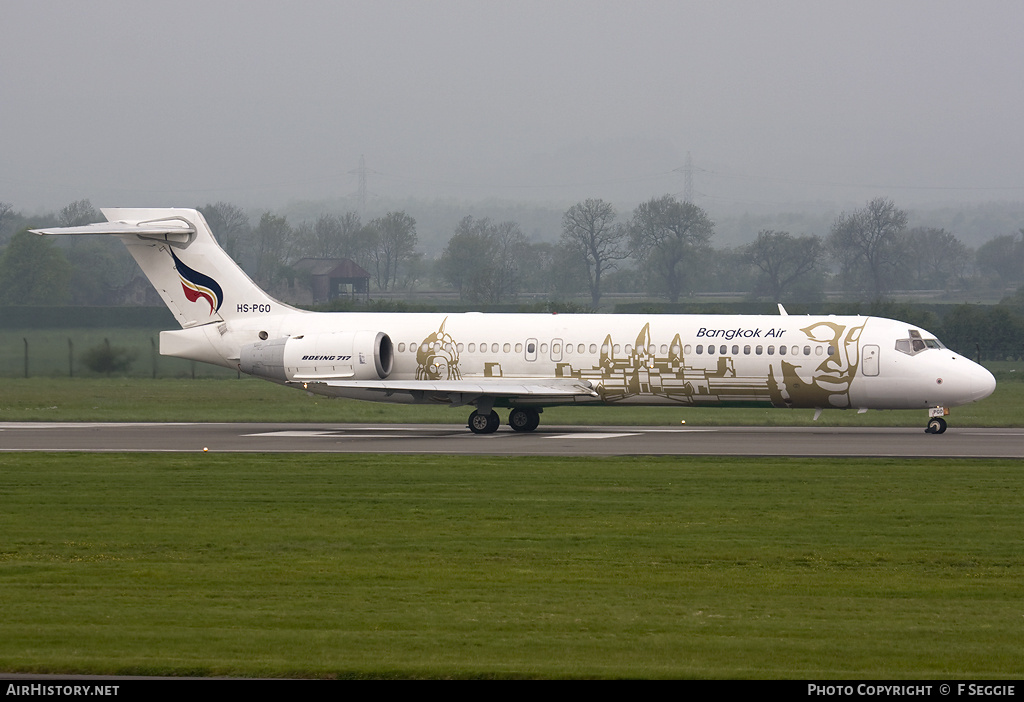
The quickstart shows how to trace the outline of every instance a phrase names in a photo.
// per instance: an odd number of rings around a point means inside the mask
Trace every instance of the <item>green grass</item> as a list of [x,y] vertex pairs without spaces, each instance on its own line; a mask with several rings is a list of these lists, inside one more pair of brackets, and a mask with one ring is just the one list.
[[[15,378],[0,380],[0,421],[242,421],[371,423],[465,423],[471,408],[450,408],[444,405],[401,405],[326,398],[252,378],[187,380],[127,378]],[[543,425],[678,425],[683,421],[692,426],[713,425],[815,426],[811,410],[662,407],[566,407],[545,409],[542,419]],[[981,402],[951,410],[950,426],[1021,426],[1024,422],[1024,382],[1001,381],[994,395]],[[816,426],[925,426],[925,411],[872,411],[860,415],[853,411],[825,411]]]
[[21,672],[334,677],[1012,678],[1020,675],[1024,524],[1020,518],[1024,478],[1019,461],[864,460],[667,458],[551,459],[542,458],[279,455],[56,455],[0,453],[0,593],[0,671]]

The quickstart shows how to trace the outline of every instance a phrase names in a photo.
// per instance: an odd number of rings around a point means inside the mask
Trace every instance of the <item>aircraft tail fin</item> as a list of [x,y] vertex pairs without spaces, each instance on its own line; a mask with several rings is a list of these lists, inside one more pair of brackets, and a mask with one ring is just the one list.
[[291,309],[272,298],[257,286],[217,243],[203,215],[195,209],[165,208],[103,208],[102,212],[109,221],[85,226],[33,230],[36,234],[85,235],[114,235],[121,239],[183,328]]

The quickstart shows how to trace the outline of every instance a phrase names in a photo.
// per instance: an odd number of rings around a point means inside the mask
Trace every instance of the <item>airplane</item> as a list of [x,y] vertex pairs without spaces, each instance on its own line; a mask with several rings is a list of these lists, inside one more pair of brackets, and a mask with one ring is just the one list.
[[275,300],[258,287],[217,243],[201,212],[182,208],[103,208],[107,222],[82,226],[32,230],[41,235],[111,235],[120,238],[176,318],[182,329],[160,332],[160,354],[214,364],[315,394],[384,402],[445,404],[472,408],[467,427],[475,434],[493,434],[501,425],[496,408],[508,408],[508,425],[517,433],[536,430],[545,407],[567,405],[747,406],[814,409],[816,420],[824,409],[928,409],[926,433],[943,434],[950,408],[982,400],[993,392],[997,382],[988,370],[943,346],[932,334],[914,325],[874,316],[789,316],[780,303],[778,315],[712,315],[408,313],[323,313],[300,310]]

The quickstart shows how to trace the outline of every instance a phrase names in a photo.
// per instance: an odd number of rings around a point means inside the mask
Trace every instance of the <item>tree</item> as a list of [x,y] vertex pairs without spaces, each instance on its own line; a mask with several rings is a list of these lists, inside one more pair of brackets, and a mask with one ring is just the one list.
[[68,298],[68,281],[71,275],[71,267],[61,251],[54,246],[52,241],[31,233],[26,228],[13,236],[0,257],[0,304],[11,305],[47,305],[64,304]]
[[899,277],[900,267],[904,260],[907,213],[897,208],[891,200],[883,198],[874,198],[862,209],[849,214],[843,214],[834,222],[828,241],[828,247],[840,268],[840,273],[846,284],[854,288],[867,290],[874,299],[879,299],[894,286]]
[[[814,277],[820,266],[824,249],[821,239],[816,236],[795,237],[787,232],[763,230],[758,233],[757,240],[743,249],[745,258],[761,272],[753,291],[756,296],[768,298],[776,302],[782,302],[786,296],[794,291],[800,283]],[[818,275],[816,280],[820,286],[822,276]]]
[[297,237],[299,241],[300,250],[303,255],[315,258],[349,258],[362,265],[366,263],[368,252],[370,248],[366,230],[362,225],[359,215],[354,212],[348,212],[343,215],[321,214],[312,225],[304,223],[300,228]]
[[372,236],[369,257],[374,270],[377,287],[386,291],[397,283],[401,266],[413,258],[417,238],[415,220],[403,212],[389,212],[385,216],[372,220],[368,226]]
[[978,248],[976,255],[977,264],[981,274],[991,279],[1002,288],[1017,285],[1024,281],[1024,228],[1017,233],[995,237]]
[[5,222],[13,212],[13,206],[12,204],[0,201],[0,243],[4,242],[4,226]]
[[271,287],[281,277],[284,268],[289,262],[294,241],[293,232],[285,217],[275,215],[268,211],[262,214],[259,224],[253,233],[255,248],[255,280],[265,287]]
[[233,260],[239,260],[241,252],[241,240],[250,229],[250,222],[248,216],[237,206],[221,201],[214,204],[207,204],[199,209],[208,223],[215,238]]
[[709,250],[714,225],[703,209],[689,202],[681,202],[669,194],[641,204],[635,210],[628,228],[632,253],[642,264],[648,273],[662,284],[670,300],[676,303],[681,294],[691,288],[699,270],[701,257]]
[[599,199],[588,199],[569,208],[563,215],[561,243],[582,260],[587,268],[589,288],[594,309],[598,307],[601,295],[601,280],[604,273],[615,269],[618,261],[628,258],[629,251],[626,245],[626,226],[615,223],[616,211],[611,204]]
[[88,224],[103,221],[102,216],[96,212],[91,203],[88,199],[82,199],[71,203],[62,208],[58,217],[61,227],[67,227],[82,226]]
[[488,218],[478,219],[468,216],[461,220],[440,258],[438,265],[440,276],[458,291],[461,299],[477,302],[499,302],[517,294],[521,280],[521,263],[530,248],[517,223],[509,221],[494,224]]
[[955,235],[940,228],[917,227],[909,230],[906,234],[906,245],[907,259],[905,266],[913,279],[913,287],[920,289],[947,289],[964,285],[971,269],[972,259],[967,248]]

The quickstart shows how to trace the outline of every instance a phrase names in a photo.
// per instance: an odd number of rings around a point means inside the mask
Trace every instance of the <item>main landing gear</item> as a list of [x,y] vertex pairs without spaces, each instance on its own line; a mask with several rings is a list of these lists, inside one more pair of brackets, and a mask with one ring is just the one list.
[[[511,409],[508,424],[515,432],[531,432],[539,426],[540,420],[540,413],[537,409],[525,407],[519,407]],[[482,412],[478,410],[469,415],[468,426],[474,434],[489,434],[495,432],[500,427],[500,419],[496,411]]]
[[947,423],[943,416],[948,415],[948,409],[943,407],[937,407],[929,409],[929,420],[926,426],[925,432],[931,434],[941,434],[945,432],[947,428]]

